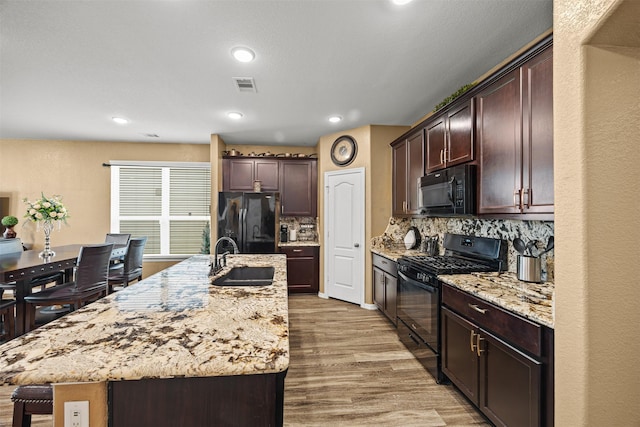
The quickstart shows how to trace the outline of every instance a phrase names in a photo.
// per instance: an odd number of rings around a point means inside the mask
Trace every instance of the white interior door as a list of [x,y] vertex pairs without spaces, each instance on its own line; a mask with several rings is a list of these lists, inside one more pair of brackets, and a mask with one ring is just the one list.
[[325,292],[327,296],[361,305],[364,303],[364,255],[365,197],[364,193],[365,181],[364,168],[341,171],[325,172],[325,213],[324,217],[325,243]]

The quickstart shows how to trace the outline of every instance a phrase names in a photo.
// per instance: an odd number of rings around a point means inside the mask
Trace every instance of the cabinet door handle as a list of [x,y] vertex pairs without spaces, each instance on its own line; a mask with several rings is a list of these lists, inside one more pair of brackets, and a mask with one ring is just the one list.
[[444,150],[440,150],[440,163],[443,164],[444,162]]
[[526,208],[530,208],[531,191],[532,190],[528,188],[523,190],[524,194],[525,196],[526,194],[526,201],[524,202],[524,206],[526,206]]
[[523,210],[524,208],[523,200],[524,198],[524,189],[522,188],[519,190],[520,194],[520,210]]
[[484,338],[481,338],[480,334],[477,334],[476,336],[477,340],[476,345],[476,350],[479,358],[484,350],[481,349],[481,341],[484,341]]
[[484,314],[488,311],[487,309],[483,309],[479,307],[475,304],[468,303],[468,306],[474,310],[482,314]]
[[519,202],[517,199],[520,193],[518,189],[515,189],[513,193],[513,203],[514,207],[518,207],[519,206]]
[[470,332],[470,349],[472,353],[476,351],[474,341],[474,339],[476,335],[473,330],[471,331]]

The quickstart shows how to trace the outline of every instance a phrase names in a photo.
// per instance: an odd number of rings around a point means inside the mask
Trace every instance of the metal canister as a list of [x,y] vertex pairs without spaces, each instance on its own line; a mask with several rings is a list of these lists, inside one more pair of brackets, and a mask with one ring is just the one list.
[[540,258],[522,255],[518,255],[517,260],[517,278],[522,281],[540,283],[541,281],[541,262]]

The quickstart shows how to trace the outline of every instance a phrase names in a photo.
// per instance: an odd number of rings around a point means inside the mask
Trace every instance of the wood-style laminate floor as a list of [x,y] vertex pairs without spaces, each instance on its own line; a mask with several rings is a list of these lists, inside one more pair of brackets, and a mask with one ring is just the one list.
[[[482,426],[488,425],[473,407],[452,386],[438,385],[397,339],[395,327],[378,312],[365,310],[355,305],[335,300],[325,300],[312,295],[296,295],[289,298],[290,338],[291,361],[285,384],[284,425],[289,426]],[[13,387],[0,387],[0,426],[11,426],[12,405],[9,397]],[[34,416],[32,426],[37,427],[52,426],[51,416]]]

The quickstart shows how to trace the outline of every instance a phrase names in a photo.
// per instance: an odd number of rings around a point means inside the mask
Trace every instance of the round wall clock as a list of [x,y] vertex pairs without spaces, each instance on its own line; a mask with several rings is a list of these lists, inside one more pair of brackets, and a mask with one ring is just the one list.
[[348,135],[344,135],[337,138],[334,142],[331,148],[331,158],[334,164],[340,166],[344,166],[348,165],[354,161],[357,153],[357,144],[354,138]]

